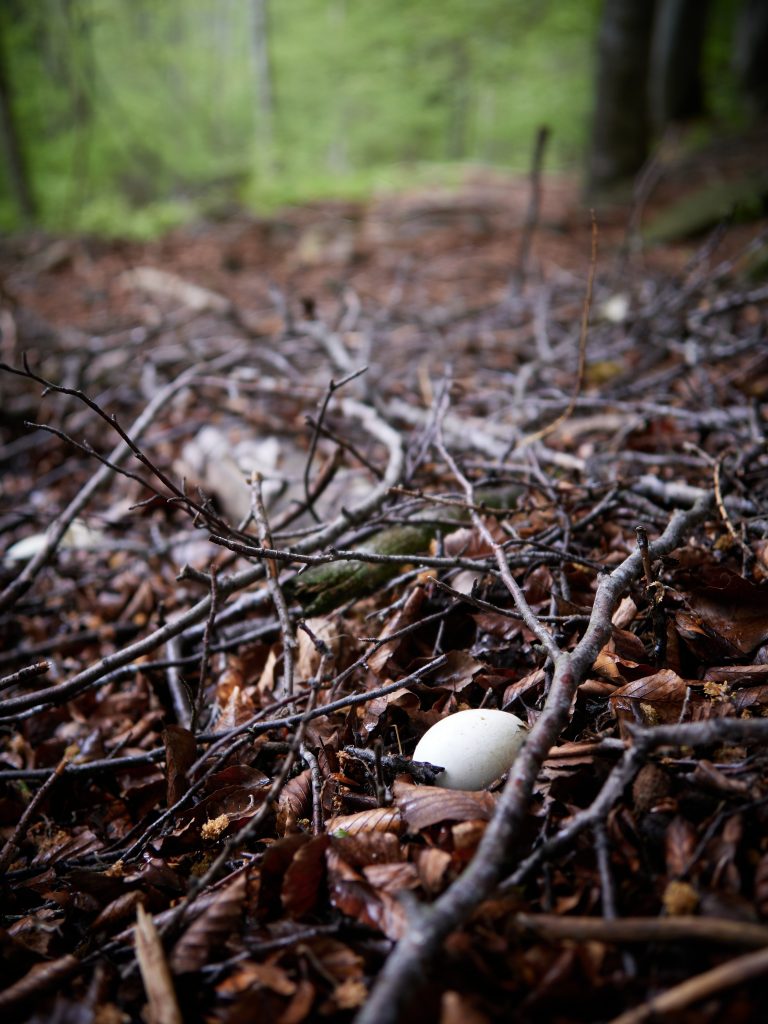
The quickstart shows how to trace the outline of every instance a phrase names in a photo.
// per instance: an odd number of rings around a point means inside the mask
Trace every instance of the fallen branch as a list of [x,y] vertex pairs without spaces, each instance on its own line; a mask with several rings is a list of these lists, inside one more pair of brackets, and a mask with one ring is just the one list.
[[[589,624],[584,635],[572,652],[561,653],[556,658],[552,683],[545,707],[514,764],[492,819],[483,836],[473,859],[462,875],[430,906],[422,908],[388,959],[356,1020],[356,1024],[397,1024],[406,1008],[416,997],[445,937],[468,918],[480,902],[492,893],[502,872],[505,859],[517,835],[529,806],[534,784],[543,763],[568,719],[573,694],[588,673],[610,634],[611,617],[620,597],[642,572],[642,554],[636,549],[609,575],[600,579]],[[650,546],[651,558],[660,558],[677,548],[693,528],[703,521],[712,506],[712,496],[708,495],[690,510],[674,514],[662,536]]]
[[758,951],[743,955],[687,980],[663,993],[650,999],[637,1008],[627,1011],[612,1020],[609,1024],[640,1024],[659,1015],[681,1010],[716,993],[768,972],[768,947]]
[[531,914],[521,913],[515,916],[515,922],[519,927],[550,939],[582,942],[597,941],[615,943],[677,942],[688,939],[732,946],[768,947],[768,926],[723,918],[687,916],[669,917],[630,917],[610,920],[580,916],[575,917],[545,914]]

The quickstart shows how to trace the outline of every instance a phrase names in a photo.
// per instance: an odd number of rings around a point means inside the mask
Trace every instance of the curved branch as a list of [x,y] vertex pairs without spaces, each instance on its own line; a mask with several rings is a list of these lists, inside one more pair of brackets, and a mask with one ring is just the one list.
[[[395,948],[379,975],[368,1000],[356,1018],[356,1024],[398,1024],[405,1008],[416,995],[446,936],[468,918],[480,902],[492,893],[500,878],[506,857],[524,819],[539,771],[558,735],[567,722],[573,693],[585,677],[610,634],[612,613],[621,596],[642,571],[641,552],[635,549],[611,574],[600,579],[589,624],[583,637],[572,652],[560,654],[556,659],[552,684],[545,708],[515,762],[496,809],[471,862],[462,875],[431,905],[415,916],[411,927]],[[690,530],[703,520],[712,506],[712,495],[706,495],[689,511],[675,513],[661,537],[650,548],[652,558],[660,558],[678,547]]]

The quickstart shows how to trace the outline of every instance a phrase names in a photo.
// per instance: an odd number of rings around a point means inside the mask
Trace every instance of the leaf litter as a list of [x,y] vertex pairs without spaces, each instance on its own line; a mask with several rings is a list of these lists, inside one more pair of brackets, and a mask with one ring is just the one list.
[[[0,822],[4,875],[0,1006],[6,1019],[250,1021],[361,1020],[392,950],[465,875],[491,856],[497,880],[468,911],[456,912],[417,985],[392,991],[405,1019],[607,1021],[688,979],[703,979],[695,1019],[759,1019],[760,996],[726,925],[760,926],[768,913],[768,727],[766,289],[744,278],[741,257],[753,239],[737,235],[658,263],[622,254],[620,222],[602,224],[584,379],[576,391],[590,229],[583,216],[539,228],[534,268],[518,276],[502,192],[497,222],[455,218],[377,237],[383,211],[354,209],[355,246],[303,264],[300,239],[313,228],[312,208],[287,214],[284,226],[247,218],[140,247],[70,239],[67,265],[37,270],[46,240],[4,242],[2,518]],[[606,634],[569,693],[563,729],[541,750],[509,843],[489,854],[483,838],[505,808],[506,791],[458,792],[431,787],[408,758],[428,726],[461,708],[501,708],[544,730],[554,671],[540,629],[564,652],[575,652],[593,618]],[[709,502],[668,551],[633,574],[611,609],[597,607],[598,584],[637,550],[638,525],[655,541],[678,508],[687,515],[696,502]],[[124,457],[112,449],[165,388]],[[703,1002],[707,973],[732,961],[734,973]],[[526,605],[509,590],[498,551]],[[321,219],[351,214],[330,204]]]

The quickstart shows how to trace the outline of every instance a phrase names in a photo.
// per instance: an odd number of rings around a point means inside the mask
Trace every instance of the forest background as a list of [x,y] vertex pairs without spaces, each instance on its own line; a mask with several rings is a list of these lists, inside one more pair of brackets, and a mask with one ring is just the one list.
[[[0,78],[19,141],[29,202],[20,202],[6,160],[0,174],[0,228],[18,228],[25,219],[52,229],[145,237],[197,216],[225,214],[237,203],[261,210],[318,197],[354,197],[429,181],[452,184],[474,163],[515,171],[527,167],[537,126],[545,122],[552,131],[547,167],[582,171],[593,105],[596,39],[602,5],[599,0],[474,0],[278,0],[7,0],[0,7]],[[749,116],[732,71],[732,40],[739,0],[711,0],[703,58],[707,108],[716,126],[740,127]],[[701,127],[688,134],[688,145],[701,141]]]

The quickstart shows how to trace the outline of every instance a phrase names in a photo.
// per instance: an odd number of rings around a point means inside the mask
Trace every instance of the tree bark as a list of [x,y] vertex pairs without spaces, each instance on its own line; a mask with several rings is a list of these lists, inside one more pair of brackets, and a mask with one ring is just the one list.
[[650,133],[648,111],[647,86],[655,5],[655,0],[605,0],[598,37],[596,100],[589,161],[589,190],[598,193],[633,176],[642,166],[648,154]]
[[734,49],[734,65],[742,87],[758,113],[768,112],[768,4],[763,0],[744,0],[736,30]]
[[685,121],[701,116],[705,111],[702,58],[710,0],[663,0],[658,9],[652,48],[650,85],[652,118],[655,125],[660,128],[674,121]]

